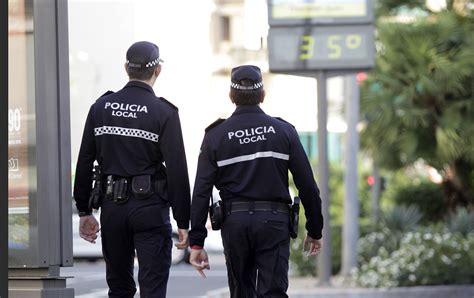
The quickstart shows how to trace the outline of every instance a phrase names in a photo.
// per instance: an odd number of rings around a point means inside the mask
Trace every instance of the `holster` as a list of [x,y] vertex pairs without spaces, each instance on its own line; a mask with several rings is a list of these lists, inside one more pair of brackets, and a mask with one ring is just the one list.
[[224,215],[222,202],[223,201],[219,200],[217,201],[212,203],[210,207],[209,208],[209,212],[211,223],[212,230],[220,230],[222,226],[223,220],[223,213]]
[[299,225],[299,215],[300,203],[300,199],[299,197],[295,197],[290,211],[290,237],[294,239],[297,238]]
[[100,165],[95,165],[93,169],[93,188],[89,199],[88,206],[89,210],[95,209],[97,210],[101,207],[103,199],[103,196],[101,170]]
[[154,191],[161,199],[169,204],[170,201],[168,195],[168,188],[167,179],[166,168],[161,162],[158,167],[157,171],[153,178],[154,178]]

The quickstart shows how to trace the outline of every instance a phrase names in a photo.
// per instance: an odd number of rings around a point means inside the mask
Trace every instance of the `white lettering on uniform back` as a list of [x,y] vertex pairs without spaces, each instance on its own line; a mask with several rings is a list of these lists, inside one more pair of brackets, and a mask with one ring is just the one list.
[[267,140],[266,136],[270,133],[276,134],[275,128],[272,126],[258,126],[260,127],[256,127],[246,128],[242,130],[239,130],[228,132],[228,139],[230,140],[234,137],[238,138],[239,144],[243,144],[254,143],[260,141],[265,141]]
[[122,103],[112,102],[106,102],[104,108],[104,109],[108,109],[109,107],[113,110],[111,114],[113,116],[117,117],[138,118],[137,112],[138,113],[148,113],[148,111],[147,106],[143,106],[135,104]]

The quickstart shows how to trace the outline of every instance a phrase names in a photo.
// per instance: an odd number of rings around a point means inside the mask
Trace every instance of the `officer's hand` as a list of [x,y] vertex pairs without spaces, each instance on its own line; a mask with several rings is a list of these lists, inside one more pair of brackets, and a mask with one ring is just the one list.
[[188,247],[188,230],[186,229],[178,229],[179,242],[178,242],[174,245],[179,249],[184,249]]
[[189,260],[191,265],[200,273],[203,278],[207,278],[203,270],[206,269],[210,270],[209,262],[207,252],[203,249],[191,249],[190,258]]
[[93,215],[88,215],[90,216],[84,216],[80,217],[79,233],[80,237],[91,243],[95,243],[95,239],[97,238],[97,233],[99,230],[99,224],[98,222]]
[[319,254],[321,250],[322,244],[322,239],[318,240],[314,239],[311,237],[307,235],[304,241],[303,252],[307,253],[307,255],[311,256],[315,256]]

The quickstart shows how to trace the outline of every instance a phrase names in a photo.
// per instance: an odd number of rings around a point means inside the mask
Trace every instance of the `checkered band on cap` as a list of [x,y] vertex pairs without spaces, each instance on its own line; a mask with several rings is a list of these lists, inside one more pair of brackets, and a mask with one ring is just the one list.
[[131,137],[135,137],[145,139],[154,142],[158,142],[159,136],[159,135],[154,133],[143,130],[137,129],[120,127],[112,126],[101,126],[103,127],[98,127],[94,128],[94,134],[95,136],[106,135],[117,135]]
[[126,60],[129,67],[138,68],[147,68],[155,66],[160,64],[164,60],[160,59],[160,54],[158,46],[150,42],[146,41],[139,41],[131,45],[127,51],[126,56]]
[[[159,58],[155,58],[157,59],[151,61],[146,64],[145,65],[146,69],[147,68],[158,65],[162,62],[163,62],[163,60]],[[127,63],[129,67],[141,68],[142,66],[142,64],[133,63],[128,60],[125,62]]]
[[156,66],[154,65],[159,65],[161,61],[162,62],[164,61],[159,58],[157,58],[154,60],[149,62],[144,66],[148,68],[149,67]]
[[263,87],[263,82],[259,82],[249,86],[244,86],[237,83],[231,82],[231,84],[230,84],[232,88],[240,90],[255,90],[260,88]]

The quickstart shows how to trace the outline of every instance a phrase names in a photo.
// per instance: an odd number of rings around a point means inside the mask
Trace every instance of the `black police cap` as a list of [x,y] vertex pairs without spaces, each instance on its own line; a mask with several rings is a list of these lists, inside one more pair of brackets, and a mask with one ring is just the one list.
[[[256,66],[252,65],[244,65],[233,68],[231,72],[231,88],[239,90],[255,90],[263,88],[262,76],[260,68]],[[248,80],[252,83],[247,83],[246,80]]]
[[131,45],[127,51],[126,55],[127,63],[129,67],[138,68],[147,68],[152,67],[159,64],[164,60],[160,59],[159,50],[158,46],[150,42],[145,41],[141,41],[135,43]]

